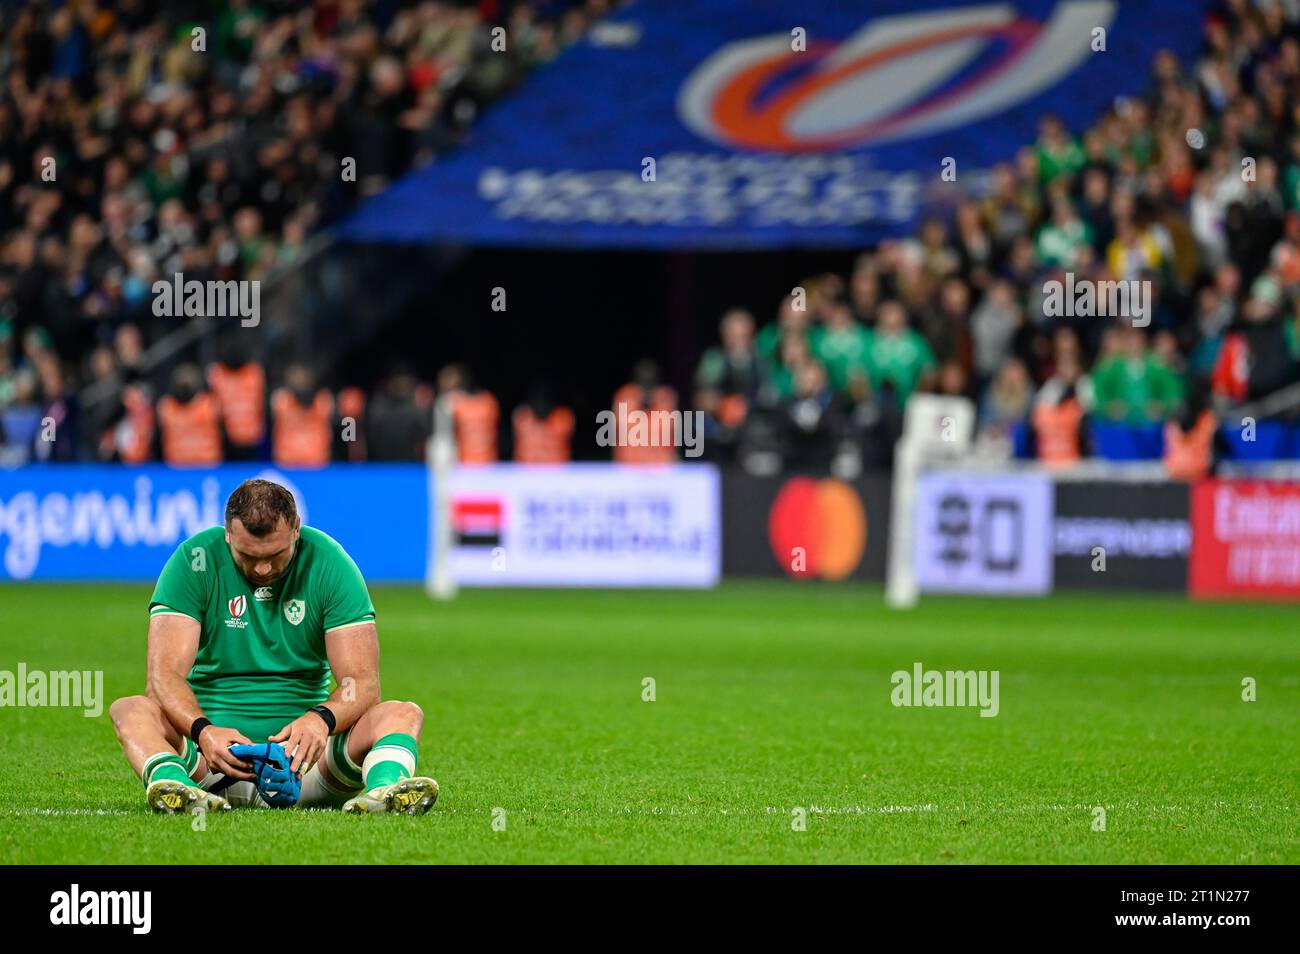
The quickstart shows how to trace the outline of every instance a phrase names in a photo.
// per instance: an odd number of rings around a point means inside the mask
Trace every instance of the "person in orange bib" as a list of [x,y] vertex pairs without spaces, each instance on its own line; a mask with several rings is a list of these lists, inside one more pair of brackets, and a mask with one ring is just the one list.
[[122,400],[125,413],[115,430],[115,443],[119,459],[125,464],[143,464],[149,460],[153,449],[156,427],[156,415],[148,387],[141,382],[136,382],[123,387]]
[[157,408],[163,459],[170,466],[187,467],[214,466],[221,463],[223,458],[217,399],[202,389],[203,379],[198,366],[189,363],[178,366],[172,376],[170,392],[159,400]]
[[482,464],[495,463],[498,459],[498,444],[499,406],[497,400],[490,392],[476,387],[468,370],[460,365],[451,365],[439,372],[439,393],[451,395],[451,409],[459,462],[463,464]]
[[227,455],[230,459],[247,460],[256,458],[266,435],[266,377],[261,365],[251,360],[238,345],[230,345],[221,361],[211,364],[207,370],[209,384],[219,406],[222,423],[227,440]]
[[339,391],[337,397],[337,411],[339,419],[343,458],[350,462],[360,462],[368,459],[365,420],[367,398],[364,390],[356,386],[348,386]]
[[1052,468],[1068,467],[1078,462],[1081,456],[1080,437],[1080,426],[1084,416],[1084,411],[1072,387],[1068,387],[1059,402],[1055,404],[1044,401],[1037,403],[1032,412],[1032,420],[1037,442],[1037,458],[1046,466]]
[[[632,380],[618,389],[613,396],[613,411],[617,422],[636,412],[645,412],[652,422],[660,417],[660,412],[670,413],[678,409],[675,389],[660,383],[658,367],[652,361],[642,360],[634,367]],[[637,464],[668,464],[679,459],[676,444],[681,435],[660,433],[658,427],[652,427],[658,447],[654,442],[615,444],[613,451],[614,462]]]
[[271,402],[272,412],[272,457],[278,467],[322,468],[330,462],[333,444],[334,400],[326,389],[317,389],[314,375],[305,365],[296,362],[286,367],[284,385],[273,393]]
[[512,414],[514,442],[514,458],[516,462],[528,464],[560,464],[571,460],[571,444],[575,423],[573,411],[569,407],[555,405],[549,394],[540,389],[527,402],[517,407]]
[[1202,383],[1193,390],[1179,418],[1172,418],[1165,423],[1164,435],[1165,439],[1164,463],[1166,471],[1171,479],[1191,482],[1207,476],[1214,468],[1219,420],[1208,405],[1207,387]]

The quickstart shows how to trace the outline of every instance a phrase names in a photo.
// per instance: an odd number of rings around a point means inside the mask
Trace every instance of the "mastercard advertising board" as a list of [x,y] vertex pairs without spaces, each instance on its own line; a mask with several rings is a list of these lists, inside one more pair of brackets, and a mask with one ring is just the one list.
[[887,476],[865,476],[849,482],[833,477],[794,476],[768,477],[728,475],[723,478],[723,573],[728,576],[781,576],[804,580],[883,580],[887,548],[890,482]]

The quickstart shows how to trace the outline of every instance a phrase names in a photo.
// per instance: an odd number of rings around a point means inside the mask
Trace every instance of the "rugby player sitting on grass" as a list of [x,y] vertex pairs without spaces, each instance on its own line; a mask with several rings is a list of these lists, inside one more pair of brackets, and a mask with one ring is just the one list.
[[[147,803],[158,812],[222,810],[238,805],[296,804],[362,813],[388,812],[425,813],[438,796],[434,779],[415,775],[423,714],[415,702],[380,701],[378,641],[374,608],[359,569],[338,543],[319,530],[301,526],[293,496],[283,487],[264,479],[241,483],[226,503],[225,525],[200,532],[182,543],[163,568],[150,603],[146,694],[116,699],[109,712],[127,759],[145,785]],[[253,753],[286,755],[289,765],[256,763]],[[279,772],[276,785],[264,784],[273,769]],[[331,670],[338,686],[329,692]]]

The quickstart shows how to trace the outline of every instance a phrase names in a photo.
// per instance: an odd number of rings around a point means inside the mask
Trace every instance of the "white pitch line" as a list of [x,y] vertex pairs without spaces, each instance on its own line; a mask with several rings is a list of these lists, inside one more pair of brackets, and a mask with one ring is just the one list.
[[[545,806],[540,809],[514,809],[520,815],[543,814],[578,815],[595,814],[653,816],[676,816],[786,814],[791,808],[769,806],[763,809],[699,808],[695,809],[667,808],[634,808],[630,807],[602,809]],[[126,816],[147,814],[143,809],[136,811],[117,809],[90,809],[29,808],[23,809],[0,810],[0,817],[29,817]],[[933,804],[920,805],[851,806],[839,807],[803,806],[812,815],[844,814],[888,814],[908,812],[929,812],[937,810]],[[438,809],[438,814],[487,814],[489,809],[453,808]],[[314,813],[334,814],[330,809],[306,809]]]
[[[932,803],[914,805],[768,806],[761,808],[689,808],[667,807],[635,808],[631,806],[603,809],[544,805],[539,808],[507,808],[508,813],[523,815],[591,815],[667,817],[684,816],[709,816],[788,815],[794,807],[802,808],[812,815],[885,815],[913,813],[986,814],[1020,814],[1036,812],[1089,812],[1099,803],[1032,803],[1001,805],[970,805],[965,803],[943,806]],[[0,817],[50,817],[147,816],[146,810],[32,807],[34,808],[0,810]],[[1100,803],[1108,810],[1132,811],[1149,815],[1205,810],[1205,806],[1157,805],[1124,802],[1120,803]],[[1208,807],[1213,810],[1300,812],[1300,805],[1261,805],[1253,802],[1241,804],[1216,801]],[[435,808],[435,815],[485,815],[490,813],[490,807],[448,807]],[[314,814],[336,814],[333,810],[321,808],[302,809]]]
[[120,809],[94,809],[74,808],[70,809],[50,808],[27,808],[29,809],[8,810],[0,811],[0,816],[12,817],[29,816],[55,817],[78,816],[124,816],[137,813]]

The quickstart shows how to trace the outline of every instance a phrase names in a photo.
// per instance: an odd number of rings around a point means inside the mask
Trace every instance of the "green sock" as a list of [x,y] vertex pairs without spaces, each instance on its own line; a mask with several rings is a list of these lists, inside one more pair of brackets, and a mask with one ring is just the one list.
[[362,768],[366,791],[393,784],[403,778],[410,778],[414,773],[418,758],[418,742],[413,736],[402,733],[393,733],[380,738],[365,757]]
[[173,753],[165,752],[150,757],[145,763],[142,773],[142,781],[146,789],[153,781],[163,778],[175,780],[187,785],[194,785],[185,769],[183,760]]

